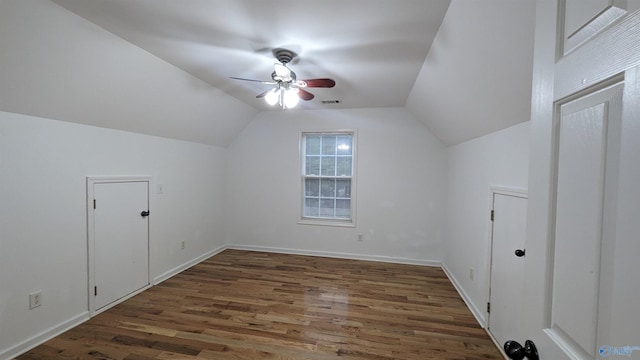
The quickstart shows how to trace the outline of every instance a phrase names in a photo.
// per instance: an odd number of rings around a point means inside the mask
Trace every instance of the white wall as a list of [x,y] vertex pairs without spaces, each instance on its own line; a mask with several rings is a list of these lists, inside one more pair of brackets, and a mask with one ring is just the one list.
[[[152,175],[150,228],[152,278],[163,277],[213,252],[224,245],[223,212],[225,149],[205,145],[4,112],[0,114],[0,359],[10,355],[44,336],[86,316],[87,308],[87,256],[86,175]],[[41,289],[43,306],[28,311],[28,293]],[[160,195],[153,191],[161,183],[165,194]],[[180,243],[185,240],[186,250],[180,250]]]
[[[227,238],[230,245],[354,257],[418,262],[431,261],[439,262],[442,252],[445,158],[445,150],[423,125],[403,108],[377,108],[371,109],[310,111],[276,111],[260,113],[230,146],[228,164]],[[358,129],[357,162],[357,228],[350,228],[308,225],[299,225],[301,197],[300,158],[299,145],[301,131]],[[357,233],[364,234],[364,242],[357,242]]]
[[[529,122],[525,122],[486,136],[465,142],[447,149],[448,175],[446,225],[445,247],[443,261],[445,267],[475,315],[484,323],[485,305],[488,300],[488,288],[490,244],[490,228],[489,211],[491,207],[491,186],[526,190],[528,182]],[[476,269],[475,281],[469,278],[469,268]]]

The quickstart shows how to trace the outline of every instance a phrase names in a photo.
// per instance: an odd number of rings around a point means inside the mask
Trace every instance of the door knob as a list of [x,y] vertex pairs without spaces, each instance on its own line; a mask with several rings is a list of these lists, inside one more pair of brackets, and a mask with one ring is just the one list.
[[514,340],[508,340],[508,341],[504,343],[504,350],[509,359],[516,360],[520,360],[524,359],[525,354],[524,353],[524,349],[521,344]]
[[526,340],[524,349],[525,355],[529,360],[539,360],[539,356],[535,345],[532,340]]
[[521,257],[525,256],[525,249],[517,249],[515,250],[515,254],[517,257]]
[[146,210],[144,211],[142,211],[140,215],[143,217],[145,217],[149,216],[150,212],[151,211]]
[[526,340],[524,347],[516,341],[510,340],[504,343],[504,349],[506,354],[510,359],[515,360],[521,360],[525,358],[525,357],[530,360],[539,360],[537,349],[534,343],[530,340]]

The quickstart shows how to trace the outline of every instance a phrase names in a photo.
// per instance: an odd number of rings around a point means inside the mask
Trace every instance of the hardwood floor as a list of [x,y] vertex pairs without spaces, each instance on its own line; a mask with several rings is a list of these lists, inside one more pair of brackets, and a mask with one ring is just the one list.
[[133,360],[156,359],[315,359],[319,360],[330,359],[503,359],[486,333],[477,323],[441,269],[429,267],[232,250],[227,250],[124,302],[23,355],[17,359],[120,359]]

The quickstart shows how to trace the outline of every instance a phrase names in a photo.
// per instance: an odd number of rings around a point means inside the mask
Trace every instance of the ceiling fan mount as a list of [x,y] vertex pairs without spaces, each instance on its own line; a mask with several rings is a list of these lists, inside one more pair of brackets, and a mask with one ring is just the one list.
[[290,50],[282,48],[276,48],[272,50],[272,52],[275,58],[281,63],[285,65],[293,60],[297,55],[296,53]]
[[283,110],[294,107],[300,99],[307,101],[312,100],[315,96],[311,93],[303,89],[309,87],[330,88],[335,86],[335,80],[328,78],[321,78],[302,80],[297,80],[296,74],[285,65],[297,57],[296,53],[290,50],[282,48],[276,48],[271,51],[278,62],[274,64],[274,70],[271,75],[272,81],[267,81],[257,80],[235,77],[231,79],[255,82],[270,85],[276,85],[272,89],[265,91],[255,97],[260,98],[264,97],[267,102],[271,105],[279,104]]

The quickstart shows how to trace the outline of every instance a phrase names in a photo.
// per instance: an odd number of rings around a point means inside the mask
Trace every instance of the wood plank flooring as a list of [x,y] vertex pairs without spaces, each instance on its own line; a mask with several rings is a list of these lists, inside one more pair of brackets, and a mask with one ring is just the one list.
[[399,359],[503,359],[486,333],[477,323],[441,269],[430,267],[232,250],[227,250],[118,305],[23,355],[17,359],[115,359],[134,360],[157,359],[275,359],[282,360],[369,359],[376,360]]

